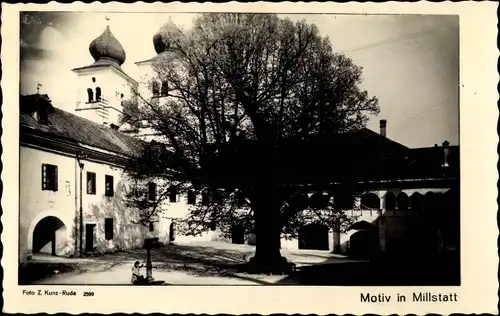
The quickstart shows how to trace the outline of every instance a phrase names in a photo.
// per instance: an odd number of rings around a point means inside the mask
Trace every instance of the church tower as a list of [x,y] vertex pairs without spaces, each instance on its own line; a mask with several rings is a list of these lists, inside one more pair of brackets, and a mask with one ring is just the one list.
[[98,123],[117,128],[120,124],[120,118],[123,111],[122,105],[124,101],[129,101],[135,98],[133,91],[137,90],[138,83],[123,71],[121,65],[126,61],[126,54],[122,46],[112,33],[108,24],[103,33],[92,41],[89,46],[89,51],[94,60],[92,64],[71,70],[78,75],[77,86],[77,93],[76,114]]

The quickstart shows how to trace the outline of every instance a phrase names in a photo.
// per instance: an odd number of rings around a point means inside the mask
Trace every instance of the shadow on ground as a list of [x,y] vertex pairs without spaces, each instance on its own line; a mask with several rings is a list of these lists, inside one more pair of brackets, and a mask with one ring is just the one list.
[[36,281],[55,276],[55,275],[63,273],[77,273],[79,274],[89,272],[96,272],[107,271],[121,264],[120,263],[114,262],[108,262],[104,263],[98,262],[44,262],[34,261],[20,264],[18,268],[18,285],[29,285]]
[[[234,273],[242,272],[246,262],[245,258],[251,256],[253,252],[243,252],[239,250],[222,249],[213,247],[194,245],[182,245],[170,244],[157,249],[153,249],[151,254],[154,270],[161,271],[181,271],[198,276],[217,276],[238,277]],[[145,262],[146,258],[146,250],[139,249],[109,254],[96,259],[100,261],[122,262],[125,261],[136,261]]]
[[[270,278],[265,275],[256,275],[245,273],[246,262],[253,254],[253,249],[224,249],[202,245],[179,245],[173,244],[152,250],[153,270],[162,272],[179,271],[195,276],[232,278],[249,281],[259,285],[307,285],[370,286],[396,286],[411,285],[415,286],[450,285],[460,285],[460,261],[458,255],[439,259],[424,257],[411,259],[407,258],[389,258],[362,262],[339,258],[339,260],[321,260],[316,264],[298,267],[297,271],[287,276]],[[131,264],[135,261],[146,262],[146,251],[141,249],[96,256],[88,262],[66,263],[44,263],[20,265],[19,284],[29,284],[35,281],[55,274],[68,272],[75,273],[106,271],[118,265]],[[300,254],[295,254],[296,259],[300,259]]]
[[345,262],[330,264],[323,264],[307,266],[303,267],[294,274],[278,281],[276,284],[284,285],[291,284],[326,286],[429,286],[460,286],[460,262],[458,258],[451,258],[412,260],[391,258],[384,260],[364,262]]

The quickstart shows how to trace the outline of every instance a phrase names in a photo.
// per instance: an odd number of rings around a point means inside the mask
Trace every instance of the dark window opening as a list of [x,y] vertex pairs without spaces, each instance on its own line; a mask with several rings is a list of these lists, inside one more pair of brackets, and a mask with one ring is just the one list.
[[105,175],[105,196],[109,196],[109,197],[114,195],[114,181],[113,176],[107,175]]
[[217,220],[213,219],[210,224],[210,229],[211,231],[215,231],[217,226],[216,221]]
[[100,87],[96,87],[96,93],[95,98],[96,96],[96,101],[101,101],[102,96],[101,95],[101,89]]
[[91,195],[95,195],[96,193],[96,174],[92,172],[87,172],[87,194]]
[[412,210],[418,210],[422,209],[423,203],[423,195],[417,192],[416,192],[412,194],[410,198],[410,206]]
[[92,82],[96,83],[94,82],[96,82],[96,78],[94,77],[92,77]]
[[208,193],[207,192],[203,192],[202,195],[202,205],[204,206],[208,206],[210,203],[210,197]]
[[151,221],[149,223],[149,230],[150,232],[154,232],[154,223],[155,222]]
[[155,201],[156,199],[156,184],[152,182],[148,183],[148,200],[151,201]]
[[164,80],[166,81],[162,81],[161,86],[161,95],[163,96],[167,96],[168,94],[168,81]]
[[94,100],[93,96],[94,98],[93,90],[90,88],[87,89],[88,99],[88,103],[92,103]]
[[169,187],[168,198],[169,196],[169,201],[173,203],[177,202],[177,188],[173,187],[171,187],[170,189]]
[[187,203],[190,205],[195,205],[196,203],[196,194],[193,190],[189,190],[187,194]]
[[398,194],[397,199],[397,209],[402,210],[407,210],[409,206],[409,199],[406,193],[402,192]]
[[38,113],[39,111],[39,123],[44,125],[48,125],[48,112],[49,110],[47,106],[43,106],[43,105],[39,108]]
[[389,192],[385,195],[385,209],[388,210],[392,210],[396,209],[396,198],[394,194],[395,193]]
[[57,191],[58,191],[58,167],[54,165],[46,164],[42,164],[42,190]]
[[160,92],[160,90],[159,83],[157,81],[153,81],[152,84],[152,92],[153,96],[158,96]]
[[105,239],[108,240],[112,240],[113,238],[113,218],[105,218]]

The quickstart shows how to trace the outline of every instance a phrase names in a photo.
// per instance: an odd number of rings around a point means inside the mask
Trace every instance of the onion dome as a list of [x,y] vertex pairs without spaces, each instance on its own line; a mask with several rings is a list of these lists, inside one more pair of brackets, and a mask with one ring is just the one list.
[[155,50],[157,54],[160,54],[166,51],[169,47],[168,43],[165,42],[163,37],[161,33],[159,32],[153,36],[153,43]]
[[109,26],[107,26],[104,32],[90,43],[89,48],[90,53],[96,62],[105,61],[109,61],[117,63],[120,67],[124,63],[126,58],[126,54],[122,46],[112,33]]

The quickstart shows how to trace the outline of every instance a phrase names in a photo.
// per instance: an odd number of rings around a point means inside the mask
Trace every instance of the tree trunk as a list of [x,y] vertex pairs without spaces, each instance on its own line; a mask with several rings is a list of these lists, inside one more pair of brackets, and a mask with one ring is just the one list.
[[253,194],[252,202],[252,206],[255,215],[256,251],[254,257],[250,259],[249,263],[251,272],[260,273],[283,273],[287,271],[288,267],[286,258],[282,257],[280,251],[281,228],[280,215],[280,206],[279,199],[273,195],[273,189],[263,187]]
[[338,229],[334,229],[333,232],[333,250],[332,252],[336,254],[340,254],[341,252],[341,237],[340,232]]

